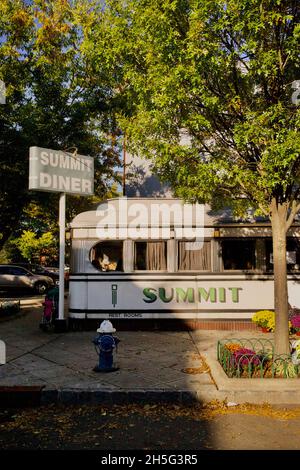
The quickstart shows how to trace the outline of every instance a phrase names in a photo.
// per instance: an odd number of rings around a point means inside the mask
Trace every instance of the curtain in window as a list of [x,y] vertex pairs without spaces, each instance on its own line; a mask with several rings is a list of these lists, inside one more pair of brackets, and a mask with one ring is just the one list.
[[186,250],[186,242],[179,242],[179,252],[178,254],[179,258],[179,262],[178,267],[180,271],[187,270],[204,271],[208,270],[209,272],[211,269],[211,249],[210,242],[204,242],[202,249],[196,250]]
[[167,270],[166,242],[161,241],[156,242],[148,242],[146,249],[146,270]]

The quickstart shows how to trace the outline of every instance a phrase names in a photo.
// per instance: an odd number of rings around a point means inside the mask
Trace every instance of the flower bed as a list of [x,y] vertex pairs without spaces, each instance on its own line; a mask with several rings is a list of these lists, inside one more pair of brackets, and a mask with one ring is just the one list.
[[[225,339],[218,341],[218,360],[228,377],[241,378],[297,378],[300,374],[300,365],[293,363],[291,355],[274,356],[274,345],[272,340],[266,339]],[[293,342],[291,342],[291,353],[293,350]]]

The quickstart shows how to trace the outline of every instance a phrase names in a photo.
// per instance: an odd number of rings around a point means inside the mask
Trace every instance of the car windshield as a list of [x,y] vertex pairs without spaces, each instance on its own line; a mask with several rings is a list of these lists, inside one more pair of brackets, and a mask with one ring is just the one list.
[[33,266],[32,269],[33,272],[36,273],[42,273],[46,270],[41,266]]
[[32,274],[32,272],[31,272],[26,268],[18,266],[10,266],[9,269],[9,273],[13,275],[25,275]]

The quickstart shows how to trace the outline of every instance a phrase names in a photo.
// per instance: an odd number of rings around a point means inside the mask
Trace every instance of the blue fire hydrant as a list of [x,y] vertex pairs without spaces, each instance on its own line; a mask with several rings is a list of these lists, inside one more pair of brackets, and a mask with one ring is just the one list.
[[117,348],[117,346],[120,341],[118,337],[113,335],[116,331],[112,324],[109,320],[104,320],[101,324],[97,331],[99,335],[93,339],[97,354],[99,355],[99,364],[94,367],[93,371],[98,372],[111,372],[119,370],[119,367],[114,367],[113,360],[113,353]]

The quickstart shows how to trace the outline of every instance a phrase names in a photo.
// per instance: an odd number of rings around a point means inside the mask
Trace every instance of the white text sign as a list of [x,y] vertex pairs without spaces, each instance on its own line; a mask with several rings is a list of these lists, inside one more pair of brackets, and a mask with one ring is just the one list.
[[34,190],[55,192],[75,194],[88,196],[94,194],[94,158],[80,155],[74,155],[70,153],[37,147],[30,147],[29,184],[29,189]]

